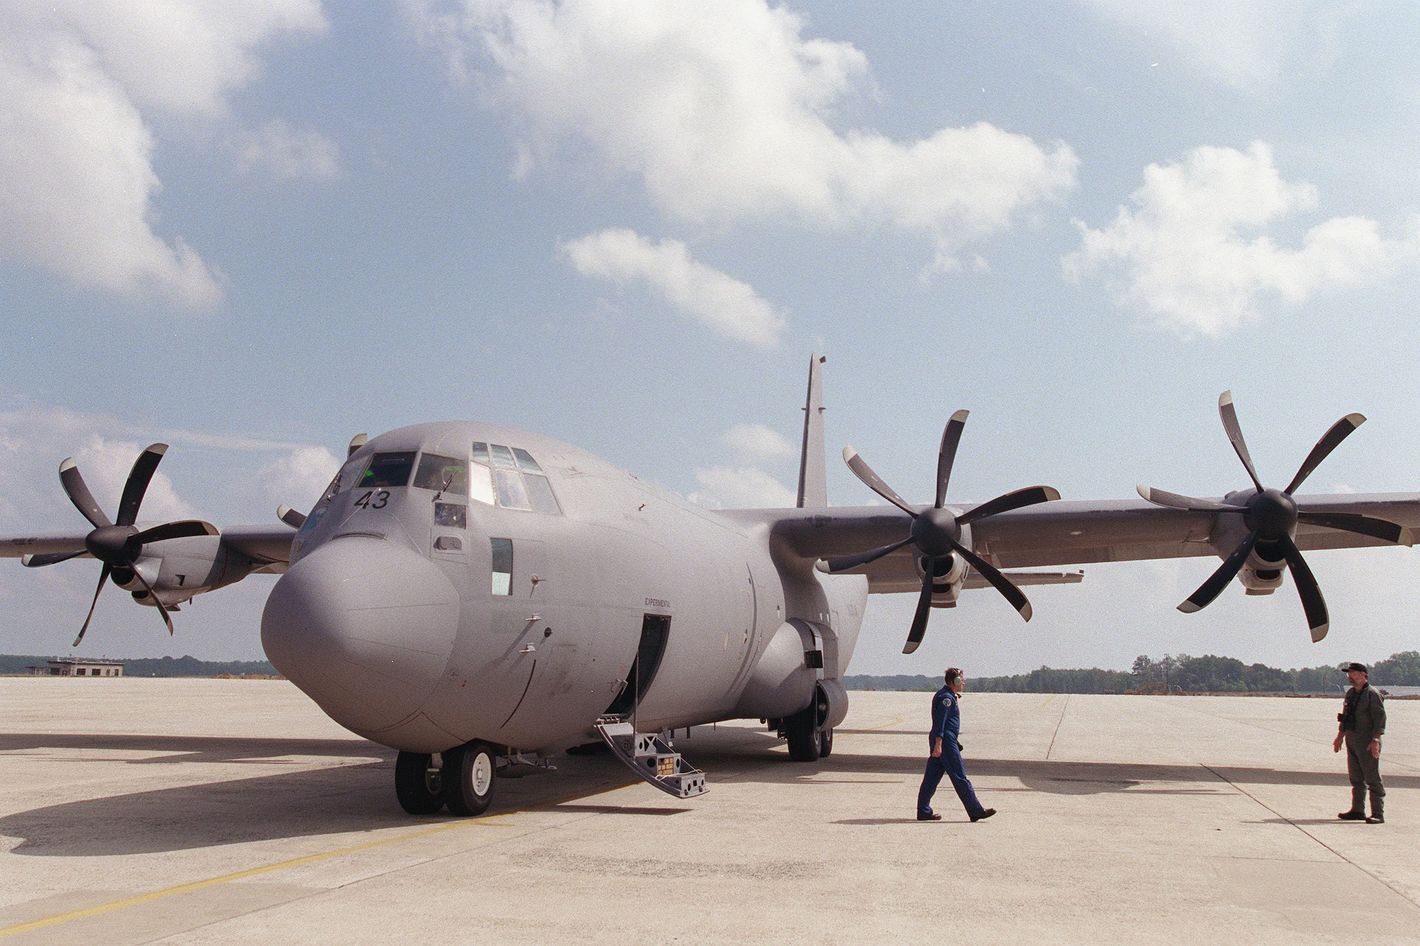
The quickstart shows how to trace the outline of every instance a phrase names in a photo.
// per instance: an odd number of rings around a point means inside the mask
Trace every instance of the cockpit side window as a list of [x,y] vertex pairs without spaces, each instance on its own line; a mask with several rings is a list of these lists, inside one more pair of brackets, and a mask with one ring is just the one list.
[[421,456],[414,482],[414,487],[462,495],[468,495],[468,464],[463,460],[426,452]]
[[511,583],[513,564],[513,545],[511,539],[494,537],[490,541],[492,561],[491,574],[491,591],[493,595],[502,596],[511,595]]
[[322,498],[322,502],[332,499],[337,495],[346,491],[354,486],[369,459],[368,455],[348,460],[341,468],[329,485]]
[[414,465],[415,453],[411,452],[376,453],[357,485],[361,488],[383,487],[388,488],[407,486]]

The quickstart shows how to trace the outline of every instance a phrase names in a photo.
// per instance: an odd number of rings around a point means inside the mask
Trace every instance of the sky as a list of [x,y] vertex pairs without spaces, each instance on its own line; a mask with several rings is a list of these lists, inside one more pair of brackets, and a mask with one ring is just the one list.
[[[437,419],[489,420],[559,437],[710,508],[792,504],[805,374],[811,353],[823,354],[832,505],[879,502],[837,459],[849,443],[909,501],[930,502],[938,438],[953,410],[970,409],[948,499],[965,504],[1040,482],[1078,500],[1133,499],[1135,483],[1212,497],[1248,484],[1216,415],[1219,392],[1230,389],[1262,480],[1281,487],[1334,419],[1355,410],[1370,418],[1306,483],[1313,492],[1420,489],[1420,328],[1411,309],[1420,287],[1420,6],[1396,3],[1068,0],[1034,3],[687,0],[409,0],[405,2],[0,0],[0,535],[83,528],[57,481],[58,462],[71,455],[107,509],[144,444],[172,444],[144,503],[144,519],[199,516],[221,525],[274,522],[278,504],[309,508],[355,434]],[[1028,589],[1036,617],[1027,625],[990,589],[934,614],[923,648],[900,655],[915,596],[873,597],[851,672],[935,674],[948,663],[982,676],[1069,665],[1127,668],[1138,654],[1220,654],[1292,668],[1415,650],[1420,551],[1387,549],[1309,555],[1332,612],[1330,637],[1313,646],[1291,582],[1271,597],[1247,599],[1236,585],[1195,616],[1174,609],[1218,564],[1212,559],[1086,566],[1083,585]],[[259,659],[259,612],[275,578],[258,576],[184,606],[171,640],[155,613],[108,589],[81,654]],[[66,654],[91,597],[98,565],[83,559],[35,571],[0,561],[0,652]]]

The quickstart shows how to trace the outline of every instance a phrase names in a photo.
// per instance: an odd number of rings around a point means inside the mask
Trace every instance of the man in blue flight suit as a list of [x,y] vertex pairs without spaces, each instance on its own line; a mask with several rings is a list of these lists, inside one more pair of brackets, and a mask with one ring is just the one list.
[[959,698],[965,686],[963,671],[953,666],[945,671],[945,685],[934,694],[932,705],[932,727],[929,735],[930,753],[917,799],[917,821],[939,821],[943,816],[932,811],[931,800],[944,774],[948,776],[972,822],[989,818],[997,812],[994,808],[984,808],[979,801],[965,772],[958,739],[960,728]]

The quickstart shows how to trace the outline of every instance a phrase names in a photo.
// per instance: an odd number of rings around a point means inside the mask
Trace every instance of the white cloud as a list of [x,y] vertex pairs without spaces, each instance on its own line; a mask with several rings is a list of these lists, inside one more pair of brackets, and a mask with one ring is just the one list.
[[871,86],[867,58],[849,43],[804,37],[800,16],[762,0],[726,0],[713,4],[676,0],[464,0],[451,14],[427,1],[410,3],[418,25],[449,57],[453,74],[478,80],[487,100],[511,114],[521,135],[518,170],[524,174],[565,154],[580,161],[589,153],[603,167],[639,178],[662,212],[692,222],[717,224],[790,218],[816,227],[887,226],[923,235],[935,243],[937,269],[954,269],[956,252],[970,242],[1005,229],[1020,210],[1059,197],[1075,187],[1076,155],[1063,143],[1046,150],[1028,138],[982,123],[938,131],[921,140],[898,141],[869,130],[838,131],[831,125],[836,105]]
[[258,474],[270,499],[277,505],[285,504],[298,509],[308,509],[322,493],[343,462],[323,446],[297,448],[263,468]]
[[722,442],[742,457],[749,460],[758,461],[783,459],[795,455],[797,449],[789,440],[777,431],[762,424],[737,424],[722,434]]
[[338,177],[341,172],[339,149],[335,143],[318,132],[310,129],[296,128],[281,120],[273,120],[259,129],[243,134],[236,143],[239,159],[244,168],[267,168],[279,176],[294,179],[328,180]]
[[754,468],[714,467],[696,470],[695,477],[701,488],[688,497],[691,501],[708,508],[789,508],[795,505],[797,498],[796,492],[786,487],[764,471]]
[[1384,239],[1376,222],[1362,217],[1335,217],[1310,228],[1295,249],[1280,247],[1264,230],[1291,215],[1316,208],[1317,193],[1310,184],[1284,181],[1274,166],[1270,147],[1255,141],[1246,152],[1220,147],[1198,147],[1177,163],[1147,166],[1143,183],[1107,227],[1097,230],[1077,221],[1083,239],[1080,248],[1062,259],[1065,276],[1074,281],[1100,273],[1121,306],[1138,308],[1152,321],[1183,334],[1220,336],[1262,316],[1262,300],[1272,296],[1294,306],[1329,288],[1373,281],[1420,253],[1420,226],[1400,239]]
[[40,266],[86,287],[128,295],[167,298],[187,307],[208,307],[220,300],[222,277],[179,237],[166,240],[157,234],[153,198],[161,187],[151,161],[156,143],[145,111],[195,118],[221,118],[226,96],[256,75],[255,49],[281,31],[317,31],[325,25],[316,0],[228,0],[194,5],[176,2],[127,3],[122,0],[70,0],[46,4],[5,3],[0,9],[0,199],[0,259]]
[[682,242],[667,239],[655,245],[631,230],[608,229],[565,243],[561,247],[579,273],[623,284],[641,284],[663,297],[666,301],[729,338],[760,346],[776,345],[786,320],[748,285],[693,259]]
[[[140,451],[152,441],[113,436],[116,426],[111,418],[59,409],[30,408],[0,413],[0,507],[0,530],[12,534],[33,534],[39,532],[86,532],[90,527],[65,496],[58,477],[59,460],[72,456],[94,499],[111,519],[116,517],[123,486]],[[197,517],[193,504],[178,494],[162,467],[154,474],[140,508],[139,522],[148,523]]]

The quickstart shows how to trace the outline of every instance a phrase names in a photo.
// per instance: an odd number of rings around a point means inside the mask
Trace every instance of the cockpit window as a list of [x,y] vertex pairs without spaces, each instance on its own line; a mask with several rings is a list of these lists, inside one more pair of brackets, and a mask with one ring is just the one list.
[[362,456],[347,461],[332,480],[322,498],[322,502],[328,501],[337,495],[353,487],[368,460],[368,456]]
[[414,482],[415,487],[467,496],[468,490],[468,472],[467,463],[463,460],[426,452],[421,456]]
[[475,441],[472,445],[473,462],[470,479],[470,495],[473,499],[505,508],[527,510],[556,515],[562,512],[553,492],[548,477],[528,451],[520,448]]
[[411,452],[379,453],[375,454],[359,482],[359,488],[383,487],[388,488],[407,486],[414,465],[415,453]]
[[511,469],[515,467],[512,451],[507,446],[496,444],[490,444],[490,450],[494,466],[497,468]]

